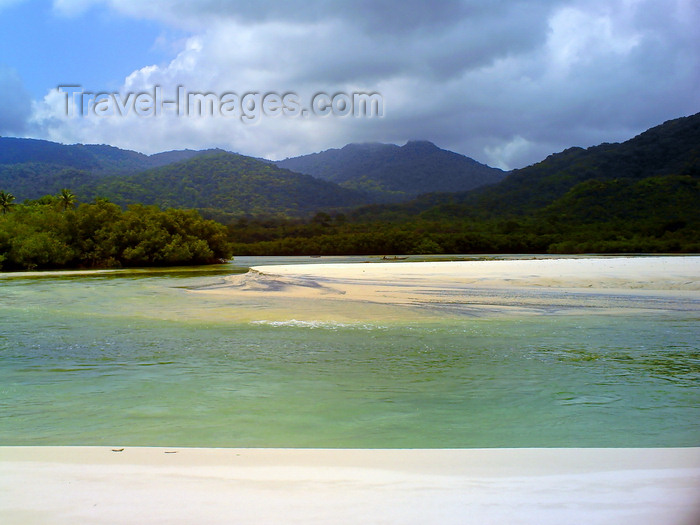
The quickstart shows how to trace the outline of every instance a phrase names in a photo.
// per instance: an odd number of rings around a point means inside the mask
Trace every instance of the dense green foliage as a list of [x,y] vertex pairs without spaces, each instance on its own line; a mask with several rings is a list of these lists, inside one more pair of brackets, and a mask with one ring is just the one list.
[[152,206],[135,205],[124,211],[118,206],[105,200],[99,200],[91,204],[82,204],[74,208],[75,196],[66,189],[61,195],[44,197],[38,200],[13,207],[11,211],[0,215],[0,269],[11,270],[68,268],[94,268],[200,264],[211,263],[230,258],[231,254],[224,227],[210,220],[205,220],[195,211],[169,209],[164,211]]
[[401,147],[391,144],[372,143],[347,145],[341,149],[335,149],[276,162],[277,165],[294,171],[337,183],[344,187],[366,191],[382,202],[398,202],[429,192],[454,192],[470,190],[483,185],[496,183],[505,177],[505,172],[479,163],[468,157],[441,149],[428,141],[411,141]]
[[89,193],[92,197],[105,196],[122,205],[134,203],[153,204],[163,207],[183,207],[199,209],[208,216],[220,220],[230,219],[248,214],[277,214],[293,216],[306,215],[322,207],[335,208],[354,206],[367,202],[365,196],[358,192],[341,188],[334,184],[279,168],[269,163],[237,154],[221,152],[202,155],[196,158],[126,177],[110,178],[93,187]]
[[207,152],[187,150],[163,152],[149,156],[136,152],[105,145],[65,145],[42,140],[0,137],[0,187],[13,193],[21,199],[36,199],[48,193],[56,193],[63,187],[76,188],[80,194],[87,195],[85,188],[92,187],[106,177],[127,175],[191,158]]
[[37,163],[31,162],[27,163],[8,165],[0,165],[0,187],[4,188],[22,200],[31,199],[37,199],[44,195],[58,193],[63,187],[80,188],[92,183],[103,176],[92,172],[50,163]]
[[[235,245],[235,253],[264,255],[279,254],[291,255],[462,253],[658,253],[663,252],[700,253],[700,180],[692,162],[684,165],[686,175],[591,179],[578,183],[562,195],[527,213],[488,214],[483,210],[465,210],[462,202],[447,202],[445,196],[433,195],[399,206],[372,206],[333,218],[320,214],[310,221],[240,221],[230,227],[230,236]],[[432,200],[432,206],[424,206]]]
[[86,145],[80,144],[68,145],[42,140],[6,137],[0,137],[0,165],[45,164],[94,172],[117,173],[132,173],[188,159],[202,153],[197,151],[188,150],[170,151],[152,155],[148,155],[107,145]]
[[263,254],[420,253],[529,253],[700,252],[700,122],[699,114],[671,121],[651,129],[622,144],[605,144],[587,149],[571,148],[530,167],[515,171],[500,183],[465,193],[429,194],[403,204],[367,206],[345,214],[342,221],[301,222],[250,221],[236,225],[229,231],[237,253]]
[[[378,221],[360,222],[335,217],[323,223],[295,220],[240,220],[229,227],[230,238],[234,243],[234,255],[299,255],[493,253],[700,253],[700,222],[696,215],[691,219],[688,213],[683,219],[659,220],[653,217],[636,219],[625,217],[602,221],[579,222],[572,213],[562,220],[545,213],[517,219],[463,220],[430,218],[419,216],[399,222],[387,223]],[[696,182],[694,190],[696,197],[700,197],[700,192]]]

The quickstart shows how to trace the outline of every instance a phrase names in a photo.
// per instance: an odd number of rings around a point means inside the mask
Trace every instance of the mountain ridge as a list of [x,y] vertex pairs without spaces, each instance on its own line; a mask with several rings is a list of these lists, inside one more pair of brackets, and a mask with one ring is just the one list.
[[[446,188],[452,190],[464,188],[459,179],[466,165],[473,171],[500,175],[504,172],[487,167],[459,154],[441,149],[425,140],[410,141],[403,146],[375,143],[347,144],[340,155],[349,154],[368,167],[362,177],[355,177],[353,168],[346,172],[343,185],[336,181],[290,170],[272,161],[245,156],[219,149],[201,150],[174,150],[148,155],[107,145],[67,145],[36,139],[0,138],[0,188],[22,199],[37,199],[44,195],[57,193],[63,188],[69,188],[84,200],[104,196],[122,205],[139,202],[171,206],[206,208],[208,214],[221,217],[242,214],[305,214],[313,211],[308,207],[312,203],[320,210],[344,209],[365,204],[402,201],[422,192]],[[197,159],[209,158],[213,155],[231,155],[257,163],[254,171],[261,176],[266,174],[263,164],[282,170],[266,180],[275,188],[265,188],[264,184],[252,185],[249,177],[244,176],[245,194],[252,204],[247,204],[240,199],[226,199],[210,191],[206,177],[197,177],[199,188],[188,185],[189,199],[180,198],[170,192],[173,187],[183,188],[188,176],[179,165],[183,162],[193,161],[187,167],[201,175],[202,170],[210,170],[211,175],[230,192],[238,192],[233,181],[245,174],[239,171],[249,161],[233,163],[220,160],[217,166],[208,166],[209,160],[203,160],[204,166],[197,166]],[[292,179],[287,203],[280,198],[278,189],[285,186],[284,177]],[[150,182],[154,178],[168,179],[168,184],[155,185]],[[309,192],[328,197],[328,202],[307,196]],[[436,183],[435,172],[441,172],[445,187]],[[176,172],[181,179],[165,176],[162,170]],[[270,208],[266,209],[256,203],[267,202]],[[262,195],[250,193],[255,186]],[[413,192],[406,191],[406,184],[412,185]],[[266,194],[276,194],[273,199],[265,199]],[[306,186],[306,191],[300,191],[297,185]],[[207,204],[202,202],[201,195],[206,195]],[[476,181],[470,180],[467,185],[471,187]],[[224,173],[223,165],[228,166],[229,171]],[[228,176],[230,184],[222,182]],[[394,185],[386,184],[393,179]]]
[[[85,200],[105,196],[122,205],[140,202],[167,206],[194,207],[222,220],[243,216],[266,215],[308,216],[315,211],[344,212],[354,220],[401,221],[414,216],[480,220],[505,219],[545,214],[552,219],[585,216],[575,199],[592,199],[594,195],[611,204],[623,200],[625,190],[639,202],[645,192],[670,190],[685,202],[684,193],[697,191],[695,186],[680,179],[659,180],[656,184],[614,183],[618,180],[642,181],[650,177],[700,177],[700,113],[667,121],[620,143],[605,143],[587,148],[571,147],[524,168],[500,173],[501,181],[465,191],[441,192],[434,176],[420,175],[430,192],[408,201],[408,193],[387,183],[392,177],[404,185],[414,175],[428,168],[449,173],[452,159],[462,165],[484,166],[467,157],[441,149],[431,142],[423,140],[410,141],[403,145],[376,143],[352,143],[340,148],[276,162],[257,159],[221,150],[177,150],[149,156],[105,145],[63,145],[35,139],[0,139],[0,189],[11,192],[19,199],[35,198],[68,187]],[[278,166],[312,159],[312,168],[335,181],[323,180]],[[670,217],[675,215],[668,202],[656,199]],[[373,178],[371,172],[383,166],[385,179]],[[37,146],[41,153],[33,156],[24,151]],[[135,168],[145,163],[157,164],[143,171]],[[400,198],[407,201],[397,204],[380,204]],[[411,174],[406,166],[421,168]],[[566,210],[578,210],[573,216]],[[349,156],[353,162],[343,162]],[[23,188],[34,193],[22,193]],[[485,167],[490,174],[494,168]]]
[[354,207],[367,202],[364,194],[306,175],[293,172],[253,158],[225,151],[215,151],[127,176],[103,178],[83,187],[82,192],[90,198],[105,196],[116,203],[125,206],[131,204],[155,204],[162,208],[179,207],[198,209],[208,217],[226,220],[245,215],[272,215],[279,214],[295,216],[304,215],[323,208],[328,209]]
[[63,144],[41,139],[6,137],[0,137],[0,165],[12,165],[28,163],[44,164],[89,170],[95,170],[99,172],[128,173],[160,166],[178,160],[182,160],[215,150],[171,150],[148,155],[142,153],[105,144]]
[[468,157],[438,147],[428,140],[411,140],[402,146],[380,143],[350,143],[343,147],[277,161],[278,166],[283,167],[337,183],[344,187],[367,191],[374,195],[380,200],[404,200],[424,193],[446,191],[452,192],[470,190],[483,185],[496,183],[504,177],[506,172],[480,163]]
[[375,213],[386,216],[419,213],[447,214],[454,217],[470,217],[482,219],[497,217],[524,216],[546,207],[587,181],[609,181],[617,179],[641,180],[649,177],[677,175],[700,177],[700,113],[666,121],[620,143],[604,143],[586,148],[572,147],[550,155],[541,161],[526,167],[510,171],[504,179],[492,185],[480,187],[470,191],[428,194],[407,202],[370,208],[359,212],[371,216]]

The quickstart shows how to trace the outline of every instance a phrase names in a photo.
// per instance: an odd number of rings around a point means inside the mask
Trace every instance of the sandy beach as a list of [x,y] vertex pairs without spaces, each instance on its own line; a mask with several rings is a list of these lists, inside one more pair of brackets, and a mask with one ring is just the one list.
[[[227,277],[223,283],[199,289],[194,292],[232,297],[259,297],[266,302],[282,299],[298,302],[300,319],[334,319],[334,308],[339,304],[364,306],[345,313],[344,320],[357,316],[383,316],[382,310],[361,310],[366,307],[389,306],[432,308],[443,314],[451,312],[474,313],[559,313],[569,311],[614,313],[615,309],[666,310],[700,308],[700,256],[654,256],[650,257],[533,258],[471,261],[344,263],[255,266],[247,273]],[[314,301],[310,309],[303,307],[304,301]],[[319,308],[319,301],[326,302],[327,308]]]
[[388,263],[301,265],[255,267],[251,269],[264,275],[280,276],[311,280],[316,279],[334,285],[362,283],[378,287],[384,284],[401,284],[405,286],[462,287],[531,287],[577,289],[652,290],[663,290],[700,291],[700,257],[609,257],[558,259],[526,259],[479,261],[410,262]]
[[556,525],[572,523],[623,525],[695,525],[700,517],[700,449],[497,449],[431,450],[205,449],[124,448],[80,447],[0,447],[0,522],[10,525],[55,524],[185,524],[362,523],[519,524]]

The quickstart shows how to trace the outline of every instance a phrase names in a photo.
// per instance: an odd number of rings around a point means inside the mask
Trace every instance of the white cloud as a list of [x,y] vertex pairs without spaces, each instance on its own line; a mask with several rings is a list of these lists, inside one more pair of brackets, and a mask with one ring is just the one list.
[[517,134],[516,136],[506,143],[491,147],[487,146],[484,148],[486,153],[491,161],[491,165],[504,169],[509,169],[509,166],[521,155],[528,152],[532,146],[532,143]]
[[550,19],[550,31],[547,42],[547,46],[552,64],[563,69],[568,72],[573,68],[584,66],[605,56],[624,57],[639,44],[640,37],[637,33],[625,34],[623,29],[615,22],[610,14],[600,14],[586,12],[579,8],[567,7],[556,12]]

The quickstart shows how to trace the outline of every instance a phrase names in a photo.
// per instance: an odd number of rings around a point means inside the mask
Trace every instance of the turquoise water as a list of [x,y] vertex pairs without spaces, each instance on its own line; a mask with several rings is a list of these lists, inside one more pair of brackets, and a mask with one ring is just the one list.
[[[245,268],[226,265],[206,268],[122,272],[69,276],[0,278],[0,445],[93,445],[247,447],[627,447],[700,446],[700,351],[696,309],[641,312],[616,308],[614,314],[572,312],[562,315],[444,312],[364,304],[359,310],[315,301],[304,305],[266,297],[220,297],[192,292]],[[325,310],[324,320],[312,320],[313,307]],[[338,308],[338,321],[327,320],[328,308]]]

